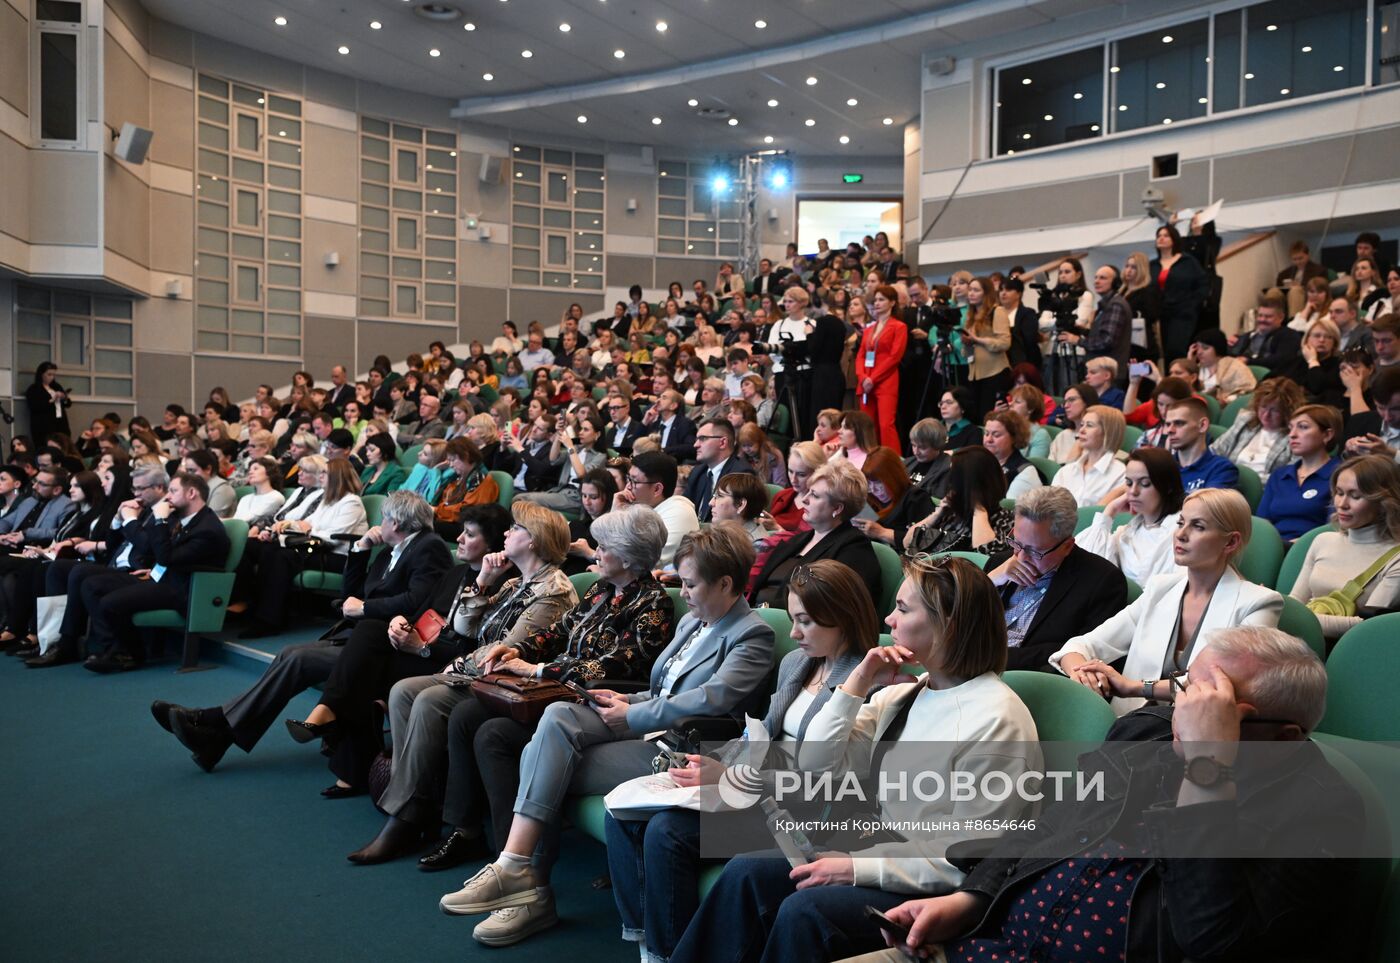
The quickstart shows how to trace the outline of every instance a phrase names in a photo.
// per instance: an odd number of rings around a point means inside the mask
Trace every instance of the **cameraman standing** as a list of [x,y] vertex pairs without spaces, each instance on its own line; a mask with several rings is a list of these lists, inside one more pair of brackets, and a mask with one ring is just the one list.
[[813,327],[805,314],[811,298],[803,287],[796,285],[788,287],[783,294],[781,305],[787,316],[770,324],[759,335],[772,357],[771,369],[773,374],[774,395],[778,403],[788,405],[794,420],[793,437],[801,437],[810,430],[814,422],[809,416],[809,378],[801,376],[810,372],[805,343]]
[[1058,331],[1057,341],[1084,349],[1083,355],[1089,357],[1111,357],[1118,362],[1118,387],[1126,384],[1128,372],[1133,311],[1126,299],[1118,293],[1121,283],[1118,268],[1106,264],[1096,270],[1093,281],[1093,289],[1098,298],[1097,307],[1090,327]]

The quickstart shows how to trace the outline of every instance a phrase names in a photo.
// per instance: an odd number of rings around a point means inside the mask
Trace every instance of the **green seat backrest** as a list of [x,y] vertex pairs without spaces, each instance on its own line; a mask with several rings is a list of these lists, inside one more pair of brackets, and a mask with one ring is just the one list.
[[397,459],[399,464],[406,469],[411,471],[414,466],[417,462],[417,458],[423,446],[421,445],[414,445],[402,450]]
[[494,404],[500,397],[497,389],[489,385],[481,385],[478,391],[479,397],[488,404]]
[[1082,532],[1092,525],[1097,516],[1102,512],[1102,506],[1082,506],[1077,509],[1078,518],[1075,530],[1075,534]]
[[1267,520],[1256,516],[1252,520],[1252,534],[1248,545],[1238,558],[1238,566],[1242,576],[1248,580],[1264,586],[1270,586],[1275,583],[1284,555],[1282,540],[1273,524]]
[[1258,474],[1252,469],[1245,465],[1237,464],[1239,479],[1237,488],[1244,496],[1252,511],[1257,509],[1262,498],[1263,484]]
[[1043,425],[1052,441],[1064,428],[1052,425]]
[[769,503],[770,506],[778,494],[783,490],[782,486],[769,483],[764,486],[767,490]]
[[1400,612],[1367,619],[1346,632],[1334,647],[1326,662],[1328,680],[1327,709],[1317,731],[1355,739],[1374,741],[1400,741],[1400,711],[1393,700],[1394,679],[1400,678],[1400,647],[1395,643],[1400,637]]
[[775,634],[775,643],[773,661],[775,667],[781,662],[783,658],[797,647],[795,641],[791,638],[792,622],[788,613],[783,609],[771,607],[753,609],[760,618],[772,628]]
[[240,486],[235,486],[235,492],[236,498],[240,499],[254,492],[253,486],[249,485],[244,485]]
[[1037,468],[1046,479],[1047,483],[1052,483],[1055,476],[1062,466],[1061,464],[1053,459],[1037,456],[1031,456],[1027,460]]
[[499,490],[498,497],[498,503],[509,511],[514,495],[514,483],[512,477],[503,471],[493,470],[489,472],[490,477],[496,481]]
[[607,395],[607,389],[606,385],[598,385],[593,388],[591,393],[592,397],[595,401],[600,401]]
[[778,404],[775,409],[774,413],[770,426],[770,432],[775,434],[786,435],[790,434],[791,430],[791,416],[786,404]]
[[903,578],[903,568],[899,554],[892,548],[882,542],[871,542],[881,569],[881,594],[877,606],[877,616],[882,619],[894,610],[895,597]]
[[597,572],[587,571],[569,576],[570,581],[573,585],[578,596],[581,599],[592,585],[597,582],[600,576]]
[[1270,374],[1271,369],[1265,367],[1260,365],[1248,365],[1249,370],[1255,375],[1256,381],[1261,381]]
[[1009,511],[1014,511],[1016,503],[1015,498],[1003,498],[1000,503],[1001,507]]
[[1284,595],[1284,607],[1277,628],[1306,642],[1320,658],[1325,658],[1326,653],[1324,633],[1317,617],[1305,604],[1290,596]]
[[1221,406],[1218,400],[1214,396],[1207,394],[1199,395],[1205,403],[1208,409],[1212,426],[1219,425],[1220,421]]
[[1209,439],[1212,443],[1221,437],[1227,430],[1225,426],[1212,422],[1208,428]]
[[1143,430],[1133,425],[1127,425],[1124,430],[1124,434],[1122,442],[1120,446],[1120,450],[1127,452],[1134,450],[1138,442],[1143,434]]
[[1221,413],[1219,423],[1227,428],[1233,426],[1240,412],[1252,399],[1254,393],[1250,392],[1237,397],[1226,406]]
[[1115,720],[1115,715],[1107,702],[1084,686],[1060,675],[1045,672],[1012,670],[1004,673],[1003,680],[1018,696],[1026,706],[1035,722],[1045,756],[1046,769],[1071,770],[1077,768],[1077,756],[1083,748],[1072,743],[1096,743],[1102,740]]
[[383,505],[387,496],[371,494],[360,496],[365,508],[368,525],[372,527],[381,525]]
[[223,570],[227,572],[235,571],[240,562],[246,546],[249,526],[246,521],[239,519],[224,519],[223,524],[230,543]]
[[1133,579],[1125,577],[1127,588],[1126,604],[1130,604],[1142,595],[1143,589],[1141,585]]
[[1314,539],[1323,532],[1338,531],[1333,525],[1327,524],[1306,532],[1291,544],[1285,556],[1274,584],[1275,589],[1286,596],[1292,589],[1300,572],[1307,553]]
[[681,596],[679,588],[672,587],[668,587],[666,591],[671,600],[673,608],[675,621],[678,623],[681,618],[689,612],[688,606]]

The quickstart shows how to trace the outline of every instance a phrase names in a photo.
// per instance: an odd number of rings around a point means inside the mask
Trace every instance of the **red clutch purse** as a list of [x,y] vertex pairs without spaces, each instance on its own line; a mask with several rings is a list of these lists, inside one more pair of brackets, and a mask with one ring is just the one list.
[[424,644],[432,644],[447,625],[447,620],[433,609],[427,609],[414,624],[413,628]]

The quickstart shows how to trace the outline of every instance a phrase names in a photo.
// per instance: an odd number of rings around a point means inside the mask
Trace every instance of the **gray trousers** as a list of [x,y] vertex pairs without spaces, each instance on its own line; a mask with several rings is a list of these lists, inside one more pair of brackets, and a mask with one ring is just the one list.
[[580,488],[571,486],[563,489],[555,489],[548,491],[519,493],[515,496],[519,499],[532,502],[562,513],[577,513],[581,511],[581,497]]
[[235,744],[248,753],[270,726],[275,723],[293,697],[311,686],[326,682],[344,650],[343,644],[325,640],[284,647],[254,686],[222,706],[222,712],[232,730]]
[[546,709],[535,733],[522,755],[520,765],[520,783],[514,812],[545,822],[557,830],[566,796],[600,794],[608,792],[626,780],[651,773],[650,763],[657,753],[656,748],[628,732],[621,734],[612,731],[590,706],[559,701]]
[[[470,686],[452,686],[436,682],[430,675],[399,680],[391,689],[388,703],[393,749],[392,775],[388,786],[379,803],[383,810],[396,817],[402,813],[418,821],[422,816],[421,808],[436,809],[442,794],[441,784],[447,768],[447,741],[448,721],[455,706],[471,697]],[[418,812],[404,813],[410,802]]]

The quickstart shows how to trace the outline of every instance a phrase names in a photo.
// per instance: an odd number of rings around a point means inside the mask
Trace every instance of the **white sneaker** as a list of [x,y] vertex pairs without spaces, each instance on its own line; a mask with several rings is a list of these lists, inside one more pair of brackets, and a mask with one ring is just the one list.
[[519,942],[535,933],[556,925],[558,919],[552,895],[542,888],[538,901],[530,905],[509,907],[495,910],[473,929],[473,938],[484,945],[496,947],[510,945]]
[[440,907],[444,913],[455,915],[472,915],[513,907],[528,906],[540,900],[532,870],[528,864],[518,867],[512,862],[496,862],[487,865],[465,883],[460,891],[443,896],[440,901]]

